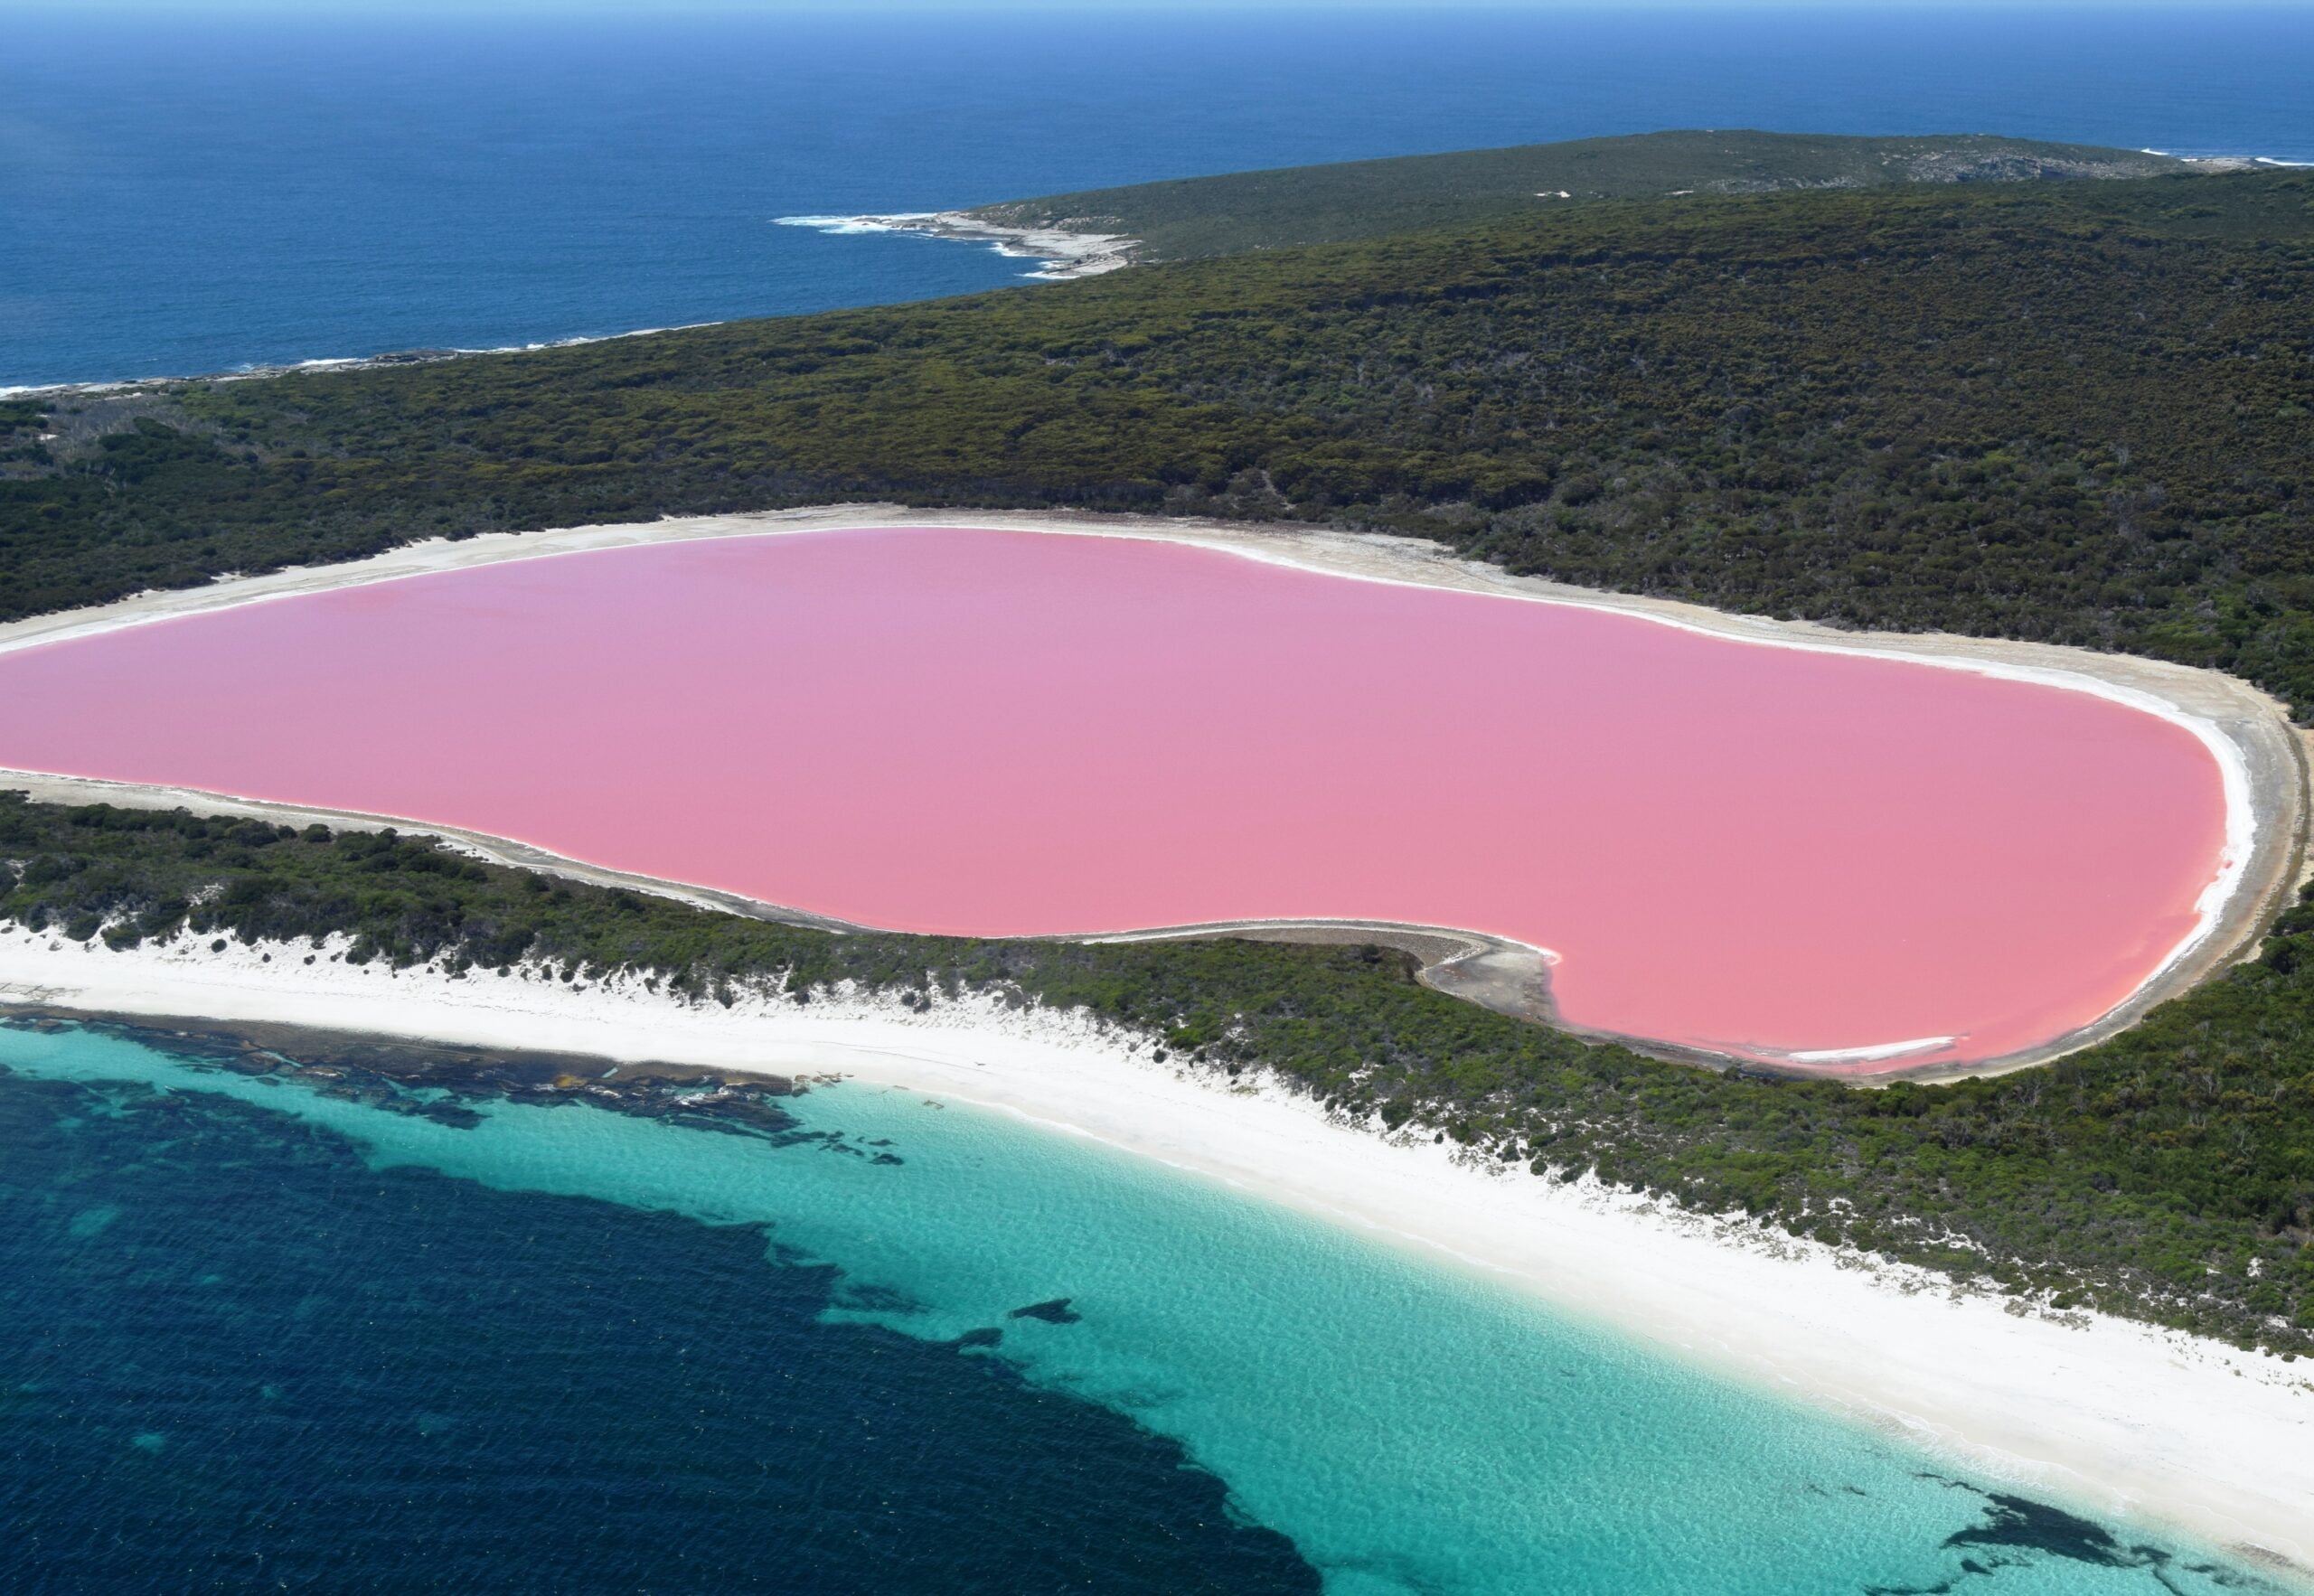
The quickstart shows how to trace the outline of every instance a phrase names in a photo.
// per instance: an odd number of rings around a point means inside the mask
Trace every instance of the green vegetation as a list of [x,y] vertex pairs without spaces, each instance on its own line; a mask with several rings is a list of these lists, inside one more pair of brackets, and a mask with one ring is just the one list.
[[1128,235],[1141,241],[1143,261],[1186,259],[1510,218],[1599,199],[1652,199],[1687,192],[1731,194],[1811,189],[1853,189],[1906,184],[2146,177],[2193,171],[2184,161],[2140,152],[1977,135],[1891,138],[1688,130],[1218,175],[1076,192],[974,208],[968,215],[1000,225]]
[[[2314,174],[2272,173],[2037,184],[1950,183],[1573,204],[1419,231],[1196,260],[939,304],[750,323],[517,355],[13,400],[0,406],[0,619],[282,566],[352,559],[422,537],[859,499],[1292,520],[1425,536],[1523,573],[1836,623],[2026,637],[2148,653],[2243,673],[2314,713]],[[441,963],[474,981],[524,959],[578,980],[628,967],[705,1000],[757,973],[922,991],[974,985],[1094,1010],[1219,1069],[1269,1064],[1348,1113],[1433,1124],[1501,1159],[1603,1176],[1998,1283],[2291,1350],[2314,1350],[2314,906],[2287,915],[2264,953],[2094,1050],[2007,1080],[1876,1092],[1706,1075],[1517,1023],[1422,989],[1399,954],[1229,942],[1092,947],[825,934],[472,864],[423,842],[0,802],[0,917],[76,939],[238,935],[296,957],[295,940],[343,931],[360,957]],[[1647,140],[1623,155],[1637,192]]]
[[1604,204],[1501,224],[1158,267],[948,302],[723,326],[553,351],[45,400],[43,458],[0,466],[0,619],[281,565],[352,559],[418,537],[856,499],[1282,518],[1425,535],[1520,571],[1763,613],[2073,643],[2227,668],[2314,708],[2314,175],[2296,172],[2098,183],[1933,187]]
[[832,934],[481,864],[420,840],[155,812],[37,805],[0,793],[0,921],[122,949],[151,938],[240,939],[287,962],[331,932],[355,938],[349,958],[432,966],[486,982],[520,962],[578,982],[629,969],[701,1002],[730,996],[734,981],[787,974],[790,994],[849,980],[918,1002],[968,987],[1094,1011],[1216,1071],[1264,1064],[1347,1113],[1434,1126],[1484,1154],[1559,1178],[1590,1169],[1711,1212],[1742,1206],[1800,1234],[1852,1242],[1989,1285],[2146,1318],[2296,1354],[2314,1343],[2314,903],[2286,915],[2262,958],[2161,1009],[2138,1030],[2049,1067],[1995,1080],[1863,1093],[1836,1084],[1719,1075],[1593,1046],[1462,1003],[1416,985],[1403,953],[1232,941],[1097,945]]

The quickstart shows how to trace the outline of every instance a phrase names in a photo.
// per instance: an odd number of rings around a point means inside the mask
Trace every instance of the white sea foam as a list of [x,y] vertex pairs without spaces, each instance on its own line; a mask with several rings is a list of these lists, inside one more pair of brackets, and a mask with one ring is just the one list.
[[832,236],[858,235],[913,230],[903,223],[930,221],[936,213],[893,213],[888,216],[832,216],[812,215],[784,216],[772,219],[776,225],[805,228]]
[[1022,228],[991,222],[964,211],[903,212],[844,216],[799,215],[774,218],[776,225],[804,227],[832,236],[873,233],[912,233],[955,242],[983,244],[1002,258],[1036,260],[1036,268],[1021,275],[1029,280],[1058,281],[1096,275],[1129,265],[1139,240],[1122,235],[1096,234],[1060,228]]
[[2146,146],[2140,149],[2140,153],[2200,164],[2243,163],[2256,165],[2282,168],[2298,168],[2314,166],[2314,162],[2299,161],[2262,155],[2244,155],[2226,154],[2181,155],[2172,151]]
[[234,381],[264,379],[291,373],[372,369],[486,355],[535,352],[725,324],[720,321],[710,321],[636,328],[607,334],[576,335],[557,339],[494,346],[448,346],[438,349],[386,352],[375,355],[310,358],[270,364],[250,363],[225,371],[89,381],[0,386],[0,399],[49,394],[90,395],[156,388],[188,381]]

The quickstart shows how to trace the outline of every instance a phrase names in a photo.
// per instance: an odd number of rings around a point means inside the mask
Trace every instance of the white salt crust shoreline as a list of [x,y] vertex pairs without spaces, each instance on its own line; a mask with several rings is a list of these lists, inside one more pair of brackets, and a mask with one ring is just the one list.
[[[2226,817],[2221,853],[2196,905],[2196,925],[2120,1004],[2089,1025],[2017,1054],[1961,1063],[1913,1061],[1954,1039],[1858,1037],[1774,1059],[1802,1072],[1837,1070],[1852,1079],[1943,1078],[2028,1067],[2110,1037],[2255,946],[2263,928],[2300,879],[2309,806],[2305,752],[2281,704],[2245,683],[2213,671],[2066,647],[1934,634],[1853,633],[1511,576],[1419,540],[1287,526],[1047,512],[925,512],[870,503],[418,542],[360,562],[223,579],[202,587],[148,594],[101,606],[0,624],[0,653],[161,619],[344,587],[525,559],[660,542],[891,527],[983,528],[1178,542],[1284,567],[1382,585],[1439,588],[1616,613],[1698,634],[1766,646],[1885,659],[2088,693],[2184,728],[2209,752],[2220,773]],[[234,796],[0,768],[0,779],[59,801],[231,806]],[[560,859],[523,839],[485,839],[416,818],[298,809],[297,812],[437,832],[466,844],[513,841],[533,865]],[[1537,970],[1557,962],[1557,954],[1482,927],[1441,928],[1524,954]],[[701,885],[621,876],[629,884],[735,901]],[[1162,927],[1077,933],[1098,939],[1172,934]],[[1613,1037],[1645,1050],[1688,1056],[1641,1037]],[[1283,916],[1231,925],[1284,927],[1316,923]],[[781,918],[820,919],[762,904]]]
[[1322,1107],[1269,1083],[1238,1085],[1152,1062],[1151,1044],[1075,1013],[1009,1009],[992,997],[938,1002],[925,1013],[842,994],[800,1006],[765,992],[743,992],[733,1005],[681,1003],[624,978],[573,989],[536,972],[507,978],[350,966],[303,944],[208,950],[188,938],[120,953],[10,926],[0,932],[0,1002],[156,1019],[191,1016],[779,1075],[830,1074],[976,1105],[1166,1164],[1489,1277],[1716,1372],[1879,1427],[1994,1482],[2056,1498],[2148,1534],[2180,1531],[2314,1591],[2314,1363],[2290,1363],[2100,1315],[2019,1311],[1905,1265],[1784,1235],[1741,1220],[1691,1215],[1585,1180],[1565,1185],[1476,1162],[1416,1131],[1390,1136],[1328,1119]]

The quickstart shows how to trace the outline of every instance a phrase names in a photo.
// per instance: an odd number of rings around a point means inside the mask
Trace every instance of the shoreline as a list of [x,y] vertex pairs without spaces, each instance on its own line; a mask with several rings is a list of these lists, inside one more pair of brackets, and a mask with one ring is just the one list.
[[482,348],[449,347],[388,351],[368,355],[310,358],[291,361],[256,364],[218,372],[0,386],[0,401],[18,400],[47,395],[94,396],[127,391],[165,389],[180,384],[254,380],[296,373],[346,371],[441,362],[482,356],[527,353],[720,325],[719,321],[638,328],[606,334],[579,334],[520,344]]
[[1002,258],[1037,260],[1039,268],[1022,275],[1032,281],[1065,281],[1101,275],[1134,263],[1141,240],[1124,235],[1083,231],[1064,228],[1021,228],[988,221],[966,210],[946,211],[850,215],[797,215],[775,218],[776,225],[809,228],[829,237],[902,231],[950,241],[987,244]]
[[[1060,228],[1012,228],[983,221],[968,206],[945,211],[776,217],[773,224],[808,227],[829,235],[877,231],[911,231],[955,241],[988,243],[1007,258],[1039,260],[1045,269],[1022,274],[1028,280],[1052,281],[1097,275],[1137,263],[1142,241],[1124,235],[1097,234]],[[78,379],[0,384],[0,401],[55,394],[89,394],[197,382],[246,380],[302,371],[344,370],[522,352],[814,313],[776,312],[763,315],[722,317],[701,322],[634,328],[610,333],[566,335],[526,343],[483,348],[443,347],[257,363],[221,371],[142,377]],[[2259,155],[2183,155],[2147,147],[2140,153],[2176,158],[2211,174],[2314,167],[2314,162]],[[926,297],[888,302],[896,305],[930,303]]]
[[2024,1308],[1920,1270],[1580,1181],[1567,1184],[1480,1164],[1414,1126],[1390,1135],[1328,1117],[1321,1105],[1250,1075],[1242,1083],[1152,1060],[1153,1043],[1068,1011],[1007,1009],[995,999],[939,1000],[923,1012],[839,991],[803,1007],[758,988],[726,1007],[648,994],[631,978],[570,986],[530,970],[510,978],[343,964],[343,940],[207,950],[191,940],[119,952],[10,927],[0,933],[0,1005],[150,1020],[183,1017],[789,1077],[838,1073],[861,1083],[932,1093],[1156,1160],[1515,1287],[1566,1313],[1643,1339],[1669,1356],[1862,1422],[2018,1488],[2055,1494],[2121,1524],[2167,1526],[2314,1587],[2314,1371],[2209,1341],[2093,1314]]
[[[1679,1062],[1880,1084],[1999,1074],[2042,1064],[2110,1037],[2254,949],[2301,878],[2309,806],[2305,747],[2279,703],[2245,683],[2208,671],[2055,645],[1956,636],[1840,631],[1816,624],[1731,615],[1679,602],[1600,592],[1502,572],[1418,540],[1281,525],[1044,512],[922,512],[870,504],[571,528],[409,544],[363,561],[229,579],[0,625],[0,653],[167,618],[340,587],[526,559],[649,543],[882,527],[992,529],[1171,541],[1359,581],[1453,590],[1616,613],[1732,642],[1880,658],[2090,693],[2169,720],[2193,733],[2216,762],[2225,791],[2226,834],[2215,875],[2196,902],[2196,925],[2120,1003],[2094,1021],[2035,1047],[1992,1059],[1905,1065],[1927,1043],[1759,1058],[1703,1053],[1655,1040],[1560,1025],[1549,998],[1550,952],[1475,928],[1406,926],[1376,921],[1277,919],[1179,927],[1102,928],[1039,940],[1130,941],[1205,934],[1333,937],[1350,930],[1422,957],[1427,983],[1503,1012]],[[0,784],[22,785],[42,800],[244,812],[434,835],[487,858],[635,887],[739,913],[840,930],[867,928],[701,886],[605,869],[525,843],[412,818],[271,803],[227,794],[0,768]]]

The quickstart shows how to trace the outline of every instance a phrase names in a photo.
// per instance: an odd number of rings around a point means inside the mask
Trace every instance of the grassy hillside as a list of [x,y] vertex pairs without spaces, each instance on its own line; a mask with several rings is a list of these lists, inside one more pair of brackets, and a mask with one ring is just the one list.
[[2191,171],[2184,161],[2137,152],[1975,135],[1889,138],[1690,130],[1228,174],[1050,196],[976,208],[970,215],[1000,225],[1125,234],[1141,240],[1143,260],[1183,259],[1520,216],[1586,201],[1905,184],[2141,177]]
[[1598,205],[1510,221],[1168,266],[936,304],[740,324],[533,353],[40,400],[0,412],[0,617],[55,609],[240,571],[360,556],[417,537],[858,498],[1296,519],[1427,535],[1524,573],[1835,623],[2018,636],[2138,652],[2239,671],[2314,709],[2314,176],[2296,172],[2100,183],[1889,189]]
[[2297,1353],[2314,1344],[2314,906],[2286,915],[2261,959],[2160,1009],[2140,1029],[2047,1068],[1995,1080],[1863,1093],[1830,1082],[1772,1082],[1657,1063],[1479,1009],[1416,985],[1406,956],[1375,949],[1306,948],[1233,941],[1091,946],[818,933],[484,865],[412,839],[94,806],[64,810],[0,793],[0,922],[126,949],[151,937],[242,938],[287,961],[332,931],[357,938],[351,958],[435,965],[487,983],[502,964],[550,962],[561,979],[588,981],[623,967],[705,1002],[747,976],[787,974],[792,991],[849,980],[918,1001],[969,985],[1095,1013],[1159,1036],[1171,1051],[1220,1072],[1264,1064],[1346,1113],[1395,1126],[1415,1120],[1544,1178],[1594,1170],[1712,1212],[1744,1207],[1801,1234],[1848,1241],[1994,1286],[2051,1296]]

